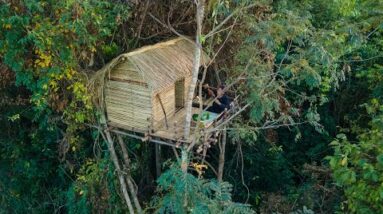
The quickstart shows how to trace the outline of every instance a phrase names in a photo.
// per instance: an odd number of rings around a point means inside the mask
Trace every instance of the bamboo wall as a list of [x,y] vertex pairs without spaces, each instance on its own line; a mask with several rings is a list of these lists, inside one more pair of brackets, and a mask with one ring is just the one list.
[[[165,116],[158,96],[149,89],[140,75],[126,62],[116,66],[111,73],[110,79],[107,83],[105,91],[107,116],[110,123],[121,128],[130,129],[136,129],[142,131],[147,131],[148,127],[152,121],[147,118],[152,118],[154,127],[155,129],[161,126],[165,127]],[[174,116],[176,109],[175,84],[172,84],[158,93],[166,113],[168,120]],[[187,76],[184,81],[184,97],[185,103],[191,80],[191,76]]]
[[129,61],[125,61],[125,62],[119,64],[114,67],[112,72],[111,73],[111,77],[116,79],[125,80],[129,80],[138,82],[145,83],[145,82],[142,76],[137,70],[133,64]]
[[[175,102],[176,102],[175,91],[175,84],[171,85],[173,86],[170,86],[161,92],[159,94],[167,114],[167,118],[169,119],[173,117],[175,113],[176,109]],[[152,99],[153,107],[153,124],[156,129],[160,126],[165,126],[165,117],[162,110],[161,105],[157,97],[154,95]],[[183,106],[186,106],[186,99],[189,88],[191,81],[191,76],[187,76],[189,77],[185,77],[184,93],[184,97],[185,105]],[[174,124],[168,124],[170,127]]]
[[113,124],[122,128],[132,127],[133,128],[143,130],[147,130],[150,123],[148,119],[152,116],[151,99],[151,91],[146,87],[142,85],[135,84],[109,80],[107,83],[105,91],[105,96],[106,108],[108,119]]
[[[157,93],[160,97],[166,113],[168,119],[174,115],[175,111],[175,86],[174,84]],[[153,116],[153,123],[154,127],[157,127],[165,124],[164,122],[165,116],[162,109],[161,104],[155,93],[152,98],[152,102],[153,106],[152,108]]]

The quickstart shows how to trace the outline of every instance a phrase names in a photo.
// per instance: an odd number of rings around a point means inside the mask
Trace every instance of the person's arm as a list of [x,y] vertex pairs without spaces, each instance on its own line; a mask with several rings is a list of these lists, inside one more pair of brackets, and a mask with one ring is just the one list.
[[211,97],[215,97],[215,95],[214,91],[209,88],[208,89],[208,96]]
[[215,99],[214,102],[220,106],[222,105],[221,101],[219,100],[222,98],[217,98],[219,99]]

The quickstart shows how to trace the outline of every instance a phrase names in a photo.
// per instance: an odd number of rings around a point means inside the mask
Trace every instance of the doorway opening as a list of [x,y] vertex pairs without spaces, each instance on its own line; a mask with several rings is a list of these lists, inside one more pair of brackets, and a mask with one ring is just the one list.
[[183,108],[185,104],[185,80],[184,78],[179,80],[175,82],[175,107],[176,111]]

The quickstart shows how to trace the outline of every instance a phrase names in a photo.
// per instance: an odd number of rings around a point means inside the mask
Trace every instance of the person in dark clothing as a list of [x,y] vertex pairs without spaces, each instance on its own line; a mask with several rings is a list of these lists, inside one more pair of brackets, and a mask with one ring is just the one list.
[[226,109],[230,109],[230,100],[226,94],[225,95],[224,89],[225,87],[223,86],[219,86],[217,90],[217,99],[215,99],[212,106],[210,106],[207,110],[211,112],[217,113],[221,113],[222,112]]

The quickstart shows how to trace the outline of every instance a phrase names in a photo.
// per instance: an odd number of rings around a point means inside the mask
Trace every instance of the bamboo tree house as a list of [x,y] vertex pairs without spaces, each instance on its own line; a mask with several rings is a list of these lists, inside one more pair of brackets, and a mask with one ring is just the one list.
[[[194,52],[195,48],[195,44],[183,38],[178,38],[156,44],[151,46],[146,46],[128,53],[123,54],[114,59],[101,70],[105,75],[104,92],[104,102],[108,125],[114,127],[146,136],[155,137],[162,139],[176,141],[182,138],[185,119],[185,112],[186,96],[191,83]],[[206,54],[202,54],[201,60],[202,64],[208,63],[208,58]],[[193,113],[197,113],[198,109],[193,107]]]

